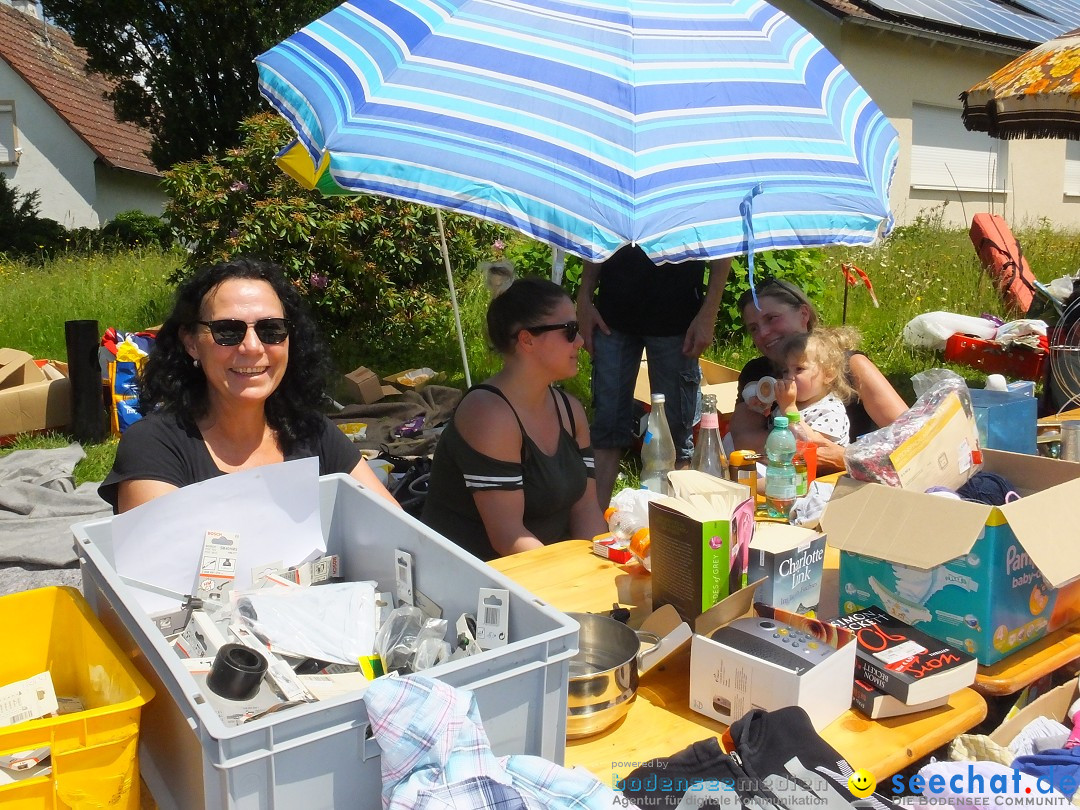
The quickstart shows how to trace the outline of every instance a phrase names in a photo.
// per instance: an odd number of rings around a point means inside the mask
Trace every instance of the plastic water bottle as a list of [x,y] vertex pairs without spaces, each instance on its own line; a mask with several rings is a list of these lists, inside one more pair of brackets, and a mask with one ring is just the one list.
[[807,463],[804,453],[804,449],[809,440],[806,430],[801,421],[801,417],[797,411],[790,411],[786,414],[788,421],[789,429],[795,440],[796,451],[792,462],[796,472],[796,497],[804,497],[808,492],[808,476]]
[[609,506],[604,515],[608,523],[609,530],[613,536],[621,540],[628,541],[639,531],[648,529],[647,499],[639,498],[637,494],[641,490],[623,489],[612,498]]
[[719,430],[716,395],[704,394],[702,398],[702,412],[691,468],[721,478],[727,478],[729,474],[729,467]]
[[652,405],[641,450],[642,471],[641,476],[641,484],[643,488],[665,495],[671,495],[670,483],[667,474],[674,470],[676,455],[673,441],[664,408],[665,398],[664,394],[653,393],[651,397]]
[[788,427],[788,420],[786,416],[776,416],[774,420],[774,425],[765,442],[765,451],[767,458],[765,493],[767,510],[770,517],[787,519],[796,498],[796,473],[792,462],[796,450],[795,439]]

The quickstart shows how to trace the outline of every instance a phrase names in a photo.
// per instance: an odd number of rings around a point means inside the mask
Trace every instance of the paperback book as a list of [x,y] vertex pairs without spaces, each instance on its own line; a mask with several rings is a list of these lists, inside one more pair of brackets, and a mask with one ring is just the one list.
[[871,719],[884,719],[933,709],[948,704],[949,694],[922,703],[910,704],[904,703],[895,697],[879,690],[864,681],[857,679],[853,681],[853,693],[852,706]]
[[813,530],[787,524],[763,522],[755,526],[754,536],[750,544],[748,583],[764,578],[755,595],[755,599],[778,608],[801,614],[813,616],[818,607],[823,573],[826,539],[825,535]]
[[948,695],[974,682],[978,663],[973,656],[933,637],[892,616],[874,605],[836,619],[834,624],[855,632],[857,641],[855,677],[908,705],[924,703]]

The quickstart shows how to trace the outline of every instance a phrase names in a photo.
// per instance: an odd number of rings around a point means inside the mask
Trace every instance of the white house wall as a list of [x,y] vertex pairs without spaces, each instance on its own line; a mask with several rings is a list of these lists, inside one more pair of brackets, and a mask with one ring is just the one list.
[[117,170],[98,163],[96,168],[97,186],[97,203],[95,207],[102,224],[111,219],[118,213],[131,210],[138,210],[151,214],[160,215],[164,209],[165,197],[160,186],[160,178],[129,171]]
[[165,198],[159,187],[159,178],[110,168],[101,164],[92,150],[48,104],[15,73],[6,62],[0,59],[0,100],[14,100],[18,144],[22,151],[18,164],[0,164],[0,172],[22,193],[39,190],[40,216],[56,220],[66,227],[99,227],[120,211],[136,209],[155,214],[162,213]]
[[40,191],[40,214],[69,227],[96,227],[100,224],[94,208],[95,190],[94,153],[48,105],[6,63],[0,60],[0,98],[14,100],[15,114],[21,157],[17,165],[0,165],[0,169],[18,190],[24,193],[34,190]]
[[[1080,228],[1080,196],[1065,195],[1065,140],[1015,140],[1007,142],[1008,167],[1004,192],[912,188],[911,184],[912,118],[913,105],[928,105],[953,109],[962,130],[959,94],[1016,57],[1018,52],[992,52],[965,43],[938,41],[912,36],[899,29],[886,30],[846,19],[842,26],[837,19],[802,0],[771,0],[772,4],[789,14],[812,32],[859,81],[898,130],[901,148],[890,200],[898,224],[910,224],[920,216],[942,216],[946,223],[967,227],[975,213],[990,211],[1003,215],[1014,227],[1047,219],[1053,226]],[[997,149],[1000,141],[982,134],[988,150]]]

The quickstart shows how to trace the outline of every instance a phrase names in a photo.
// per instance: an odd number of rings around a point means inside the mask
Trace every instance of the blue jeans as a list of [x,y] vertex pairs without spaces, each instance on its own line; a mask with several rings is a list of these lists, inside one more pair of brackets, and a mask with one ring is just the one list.
[[665,408],[678,459],[691,459],[693,452],[692,428],[699,418],[701,373],[697,358],[688,358],[681,352],[684,336],[635,336],[613,330],[609,336],[596,329],[593,339],[592,372],[593,422],[591,426],[592,446],[601,449],[626,448],[632,444],[635,433],[633,421],[633,392],[643,348],[646,353],[651,391],[665,394]]

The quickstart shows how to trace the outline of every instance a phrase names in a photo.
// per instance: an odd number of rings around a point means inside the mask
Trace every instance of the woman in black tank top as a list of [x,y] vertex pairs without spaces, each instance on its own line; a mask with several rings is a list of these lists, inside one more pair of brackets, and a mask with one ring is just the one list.
[[503,356],[503,369],[467,393],[436,447],[423,521],[483,560],[570,538],[591,538],[607,529],[596,498],[588,423],[580,402],[551,386],[556,382],[576,375],[582,340],[578,334],[573,302],[559,286],[542,278],[518,279],[489,305],[487,321],[490,343]]

